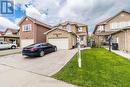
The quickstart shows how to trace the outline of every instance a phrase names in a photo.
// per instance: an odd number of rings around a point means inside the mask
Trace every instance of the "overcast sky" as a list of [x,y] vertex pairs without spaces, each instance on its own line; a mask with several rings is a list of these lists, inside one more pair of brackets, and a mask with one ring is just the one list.
[[130,11],[130,0],[15,0],[15,14],[11,15],[4,15],[0,14],[0,31],[4,31],[5,29],[5,28],[9,27],[13,28],[17,28],[17,24],[22,17],[27,15],[28,16],[35,18],[43,22],[47,23],[51,25],[54,25],[58,23],[66,20],[70,20],[79,22],[84,23],[88,25],[89,25],[89,32],[92,32],[95,25],[97,23],[109,17],[114,15],[120,11],[124,9],[124,10],[129,11]]

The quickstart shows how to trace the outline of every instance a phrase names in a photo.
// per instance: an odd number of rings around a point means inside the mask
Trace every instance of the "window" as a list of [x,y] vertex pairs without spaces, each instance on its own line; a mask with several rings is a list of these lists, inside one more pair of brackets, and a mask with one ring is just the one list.
[[84,39],[84,37],[82,36],[80,36],[80,41],[83,41]]
[[79,27],[78,30],[80,32],[82,32],[83,28],[81,27]]
[[129,26],[130,26],[130,21],[126,21],[128,22],[117,22],[119,23],[115,22],[110,24],[111,29],[118,29],[123,28]]
[[31,30],[31,24],[26,24],[28,25],[24,25],[22,26],[23,30],[23,31],[27,32]]
[[105,31],[104,27],[105,26],[101,25],[99,26],[98,27],[98,32],[100,32]]
[[102,26],[104,25],[100,26],[100,31],[103,31],[104,30],[104,26]]
[[61,24],[58,28],[62,29],[63,28]]
[[48,43],[47,44],[48,47],[52,47],[52,45]]
[[119,43],[119,39],[120,38],[116,37],[116,43]]
[[121,17],[124,17],[125,15],[126,14],[121,14]]
[[67,30],[68,32],[72,32],[71,27],[72,26],[68,24],[67,26]]

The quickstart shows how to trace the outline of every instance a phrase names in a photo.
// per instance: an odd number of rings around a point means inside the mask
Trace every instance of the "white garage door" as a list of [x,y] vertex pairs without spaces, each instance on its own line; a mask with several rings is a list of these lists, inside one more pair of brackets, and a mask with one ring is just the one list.
[[21,43],[21,46],[22,48],[32,44],[34,43],[34,40],[32,39],[22,39],[20,45]]
[[57,49],[69,49],[69,43],[68,38],[62,38],[58,39],[48,39],[48,41],[49,43],[54,45],[57,46]]

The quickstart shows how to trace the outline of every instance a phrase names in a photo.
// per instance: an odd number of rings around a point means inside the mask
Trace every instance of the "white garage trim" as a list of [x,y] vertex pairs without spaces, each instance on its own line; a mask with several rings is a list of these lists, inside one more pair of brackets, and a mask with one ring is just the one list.
[[54,39],[48,39],[48,41],[49,43],[54,45],[57,46],[57,49],[69,49],[69,39],[67,38],[58,38]]
[[25,47],[29,45],[34,44],[34,40],[32,39],[21,39],[20,44],[21,42],[21,48]]
[[4,38],[0,38],[0,41],[4,41]]

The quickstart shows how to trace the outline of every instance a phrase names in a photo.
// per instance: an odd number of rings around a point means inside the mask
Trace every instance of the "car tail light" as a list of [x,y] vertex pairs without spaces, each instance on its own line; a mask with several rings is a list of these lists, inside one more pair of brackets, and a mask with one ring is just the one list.
[[37,51],[39,49],[35,48],[31,48],[31,51]]

